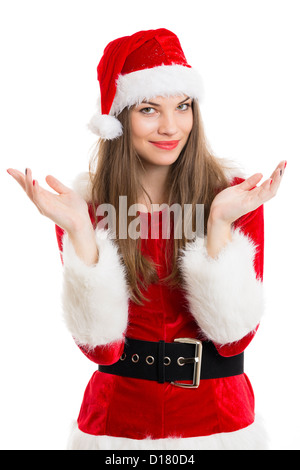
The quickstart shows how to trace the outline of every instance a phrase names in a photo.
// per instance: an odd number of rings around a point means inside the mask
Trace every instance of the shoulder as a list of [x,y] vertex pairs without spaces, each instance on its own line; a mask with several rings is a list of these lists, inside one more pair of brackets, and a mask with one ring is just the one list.
[[216,158],[217,163],[220,165],[223,171],[226,178],[231,185],[239,184],[247,178],[246,173],[244,169],[240,164],[235,161],[225,158],[218,158],[220,157]]
[[74,178],[71,184],[72,189],[77,193],[87,202],[91,202],[92,189],[92,185],[91,181],[90,174],[89,172],[81,172]]

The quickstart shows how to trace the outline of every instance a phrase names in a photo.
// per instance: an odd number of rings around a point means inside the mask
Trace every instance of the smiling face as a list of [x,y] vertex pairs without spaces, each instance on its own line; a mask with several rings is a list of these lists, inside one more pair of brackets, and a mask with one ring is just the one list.
[[193,125],[192,99],[185,95],[166,98],[158,96],[149,101],[145,101],[133,108],[130,113],[131,119],[132,141],[135,149],[144,164],[163,166],[168,166],[173,164],[179,156],[187,141]]

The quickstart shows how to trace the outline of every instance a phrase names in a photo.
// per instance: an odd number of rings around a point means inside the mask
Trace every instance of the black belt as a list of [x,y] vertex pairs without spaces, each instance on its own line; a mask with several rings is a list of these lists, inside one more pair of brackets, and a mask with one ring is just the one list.
[[[120,376],[151,380],[161,383],[170,382],[174,385],[180,386],[186,388],[198,388],[200,380],[220,378],[243,374],[244,370],[244,357],[243,353],[230,357],[223,357],[217,351],[213,343],[209,341],[203,341],[187,338],[178,338],[172,343],[167,343],[163,341],[155,342],[144,341],[128,338],[126,338],[124,352],[118,362],[114,364],[106,366],[102,365],[97,366],[99,371]],[[180,383],[181,380],[187,381],[192,380],[192,384]]]

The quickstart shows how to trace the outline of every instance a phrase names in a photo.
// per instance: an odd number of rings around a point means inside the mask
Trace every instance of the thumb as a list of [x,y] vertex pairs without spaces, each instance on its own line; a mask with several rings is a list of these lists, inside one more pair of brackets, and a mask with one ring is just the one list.
[[45,179],[49,186],[53,189],[60,194],[63,194],[71,191],[71,189],[66,186],[56,178],[55,177],[51,175],[47,175]]
[[263,177],[262,173],[257,173],[255,174],[254,174],[238,185],[240,189],[245,190],[250,190],[254,188],[259,182],[262,178]]

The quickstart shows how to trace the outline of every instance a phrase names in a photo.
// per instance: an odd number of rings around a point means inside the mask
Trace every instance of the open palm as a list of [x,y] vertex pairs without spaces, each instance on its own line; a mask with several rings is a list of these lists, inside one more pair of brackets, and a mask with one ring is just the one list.
[[88,208],[86,201],[74,191],[63,184],[53,176],[49,175],[46,178],[46,182],[58,195],[41,187],[36,180],[32,180],[32,173],[29,168],[25,174],[15,169],[7,169],[8,173],[17,181],[37,208],[41,214],[49,218],[59,226],[68,232],[80,230],[81,226],[89,221]]
[[240,217],[245,214],[256,209],[263,204],[275,196],[280,185],[286,164],[286,161],[281,161],[272,174],[271,177],[264,181],[260,186],[255,186],[259,183],[263,176],[261,173],[257,173],[251,176],[241,183],[227,188],[219,193],[212,202],[210,214],[213,219],[221,220],[227,223],[232,223]]

